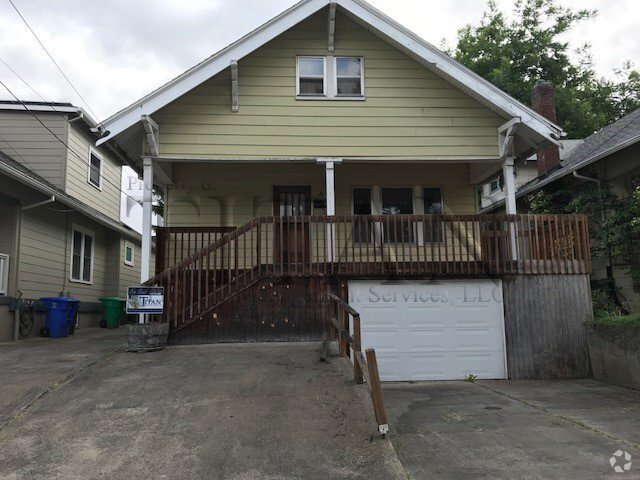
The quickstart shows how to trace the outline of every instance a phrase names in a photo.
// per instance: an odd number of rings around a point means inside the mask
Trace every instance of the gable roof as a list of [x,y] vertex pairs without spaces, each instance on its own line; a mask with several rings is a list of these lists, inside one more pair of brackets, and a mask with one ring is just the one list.
[[111,139],[140,122],[142,116],[152,114],[230,66],[232,61],[238,61],[315,13],[332,4],[336,4],[351,18],[375,34],[407,54],[427,68],[497,113],[509,119],[519,117],[524,127],[536,137],[536,145],[545,142],[557,143],[563,133],[561,128],[504,92],[381,12],[362,0],[303,0],[250,33],[129,106],[113,115],[101,123],[105,135],[96,143],[99,145]]
[[[561,163],[558,167],[522,186],[516,193],[516,197],[520,198],[586,166],[590,165],[640,141],[640,108],[623,117],[617,121],[581,141]],[[485,212],[503,205],[505,201],[499,201],[484,209]]]
[[31,188],[47,195],[54,196],[57,201],[83,214],[106,227],[125,235],[132,239],[140,241],[142,236],[127,226],[112,219],[103,213],[93,208],[88,206],[79,200],[69,195],[45,179],[29,168],[0,151],[0,174],[4,174]]

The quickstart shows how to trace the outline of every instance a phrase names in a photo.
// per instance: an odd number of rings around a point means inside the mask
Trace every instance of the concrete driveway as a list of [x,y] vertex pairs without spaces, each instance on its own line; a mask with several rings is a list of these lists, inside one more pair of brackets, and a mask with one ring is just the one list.
[[4,421],[0,424],[0,479],[161,479],[347,479],[406,479],[390,441],[375,435],[377,428],[365,386],[354,386],[350,366],[345,359],[333,359],[327,364],[318,363],[318,344],[271,344],[215,345],[173,347],[151,354],[124,353],[124,328],[118,332],[81,330],[75,338],[56,340],[45,339],[0,346],[1,381],[0,398]]
[[[640,392],[585,380],[581,381],[518,382],[504,381],[445,382],[384,385],[384,392],[391,430],[391,439],[409,478],[416,479],[615,479],[640,479]],[[618,449],[632,454],[632,470],[616,474],[608,461]],[[625,461],[620,459],[616,464],[624,467]]]

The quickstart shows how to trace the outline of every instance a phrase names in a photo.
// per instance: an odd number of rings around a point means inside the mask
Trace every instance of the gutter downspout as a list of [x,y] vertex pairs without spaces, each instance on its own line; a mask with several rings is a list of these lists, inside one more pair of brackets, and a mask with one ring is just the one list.
[[31,209],[52,203],[56,201],[56,198],[53,194],[49,199],[31,204],[30,205],[22,206],[21,209],[23,211]]
[[[572,175],[577,179],[596,184],[599,188],[601,185],[601,180],[597,178],[589,177],[579,174],[577,170],[573,170]],[[606,261],[607,275],[609,278],[613,278],[612,263],[612,259],[610,254],[609,254]],[[606,219],[605,206],[603,203],[601,213],[601,220],[603,224]]]
[[585,176],[578,174],[577,170],[573,172],[573,176],[578,179],[585,181],[594,183],[598,185],[599,186],[601,185],[601,181],[599,179]]

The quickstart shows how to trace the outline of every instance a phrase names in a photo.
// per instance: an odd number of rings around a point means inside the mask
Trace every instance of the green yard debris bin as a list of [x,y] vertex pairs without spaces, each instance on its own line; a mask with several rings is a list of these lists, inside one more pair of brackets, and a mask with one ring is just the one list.
[[103,307],[103,319],[100,323],[100,327],[111,329],[118,328],[120,324],[125,305],[125,300],[117,297],[106,297],[100,299]]

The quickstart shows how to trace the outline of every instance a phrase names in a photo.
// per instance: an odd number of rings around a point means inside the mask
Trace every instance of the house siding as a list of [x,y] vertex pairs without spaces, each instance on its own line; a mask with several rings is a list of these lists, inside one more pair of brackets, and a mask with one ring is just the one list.
[[[119,260],[120,264],[119,279],[119,285],[118,296],[126,299],[127,291],[128,286],[135,286],[140,284],[140,276],[141,268],[140,264],[141,248],[140,243],[125,239],[121,239],[120,243]],[[124,263],[125,255],[125,246],[128,241],[134,247],[134,261],[133,267]],[[155,259],[153,254],[152,257],[152,262],[151,271],[155,272]]]
[[0,253],[9,255],[9,263],[8,288],[7,295],[14,295],[16,290],[17,259],[15,254],[16,230],[20,213],[20,207],[15,205],[10,205],[0,202]]
[[[57,296],[62,291],[68,291],[71,296],[83,302],[98,302],[99,298],[106,295],[115,295],[109,264],[111,258],[108,253],[112,234],[109,230],[82,216],[71,213],[58,212],[50,208],[39,208],[23,212],[21,231],[19,286],[25,298],[39,298],[45,296]],[[89,285],[70,281],[70,267],[71,231],[74,224],[92,231],[95,233],[93,283]]]
[[364,56],[366,101],[296,100],[296,55],[327,55],[326,13],[321,11],[239,61],[239,113],[231,113],[231,83],[229,69],[212,78],[155,114],[154,119],[160,123],[161,154],[190,157],[312,157],[316,156],[449,158],[497,156],[497,127],[505,120],[342,14],[337,18],[335,55]]
[[[95,147],[95,138],[71,123],[69,135],[69,145],[70,149],[67,155],[66,192],[89,206],[101,211],[112,219],[119,221],[120,217],[120,189],[122,173],[121,164],[110,155],[106,149]],[[102,181],[102,190],[98,189],[88,182],[88,174],[91,146],[101,157],[103,162]]]
[[66,148],[64,144],[68,139],[68,126],[66,117],[61,114],[38,112],[34,114],[48,127],[46,129],[34,116],[26,112],[0,110],[0,150],[7,155],[31,169],[60,189],[64,188],[64,161]]
[[15,207],[0,202],[0,253],[11,255],[13,254],[13,240],[15,220],[14,213]]
[[[325,172],[323,166],[313,164],[284,164],[274,165],[254,164],[250,165],[176,164],[174,168],[175,185],[170,190],[165,199],[165,226],[239,226],[258,216],[273,216],[273,185],[310,185],[312,199],[325,192]],[[335,172],[336,196],[336,214],[349,216],[352,212],[351,188],[361,186],[411,186],[442,187],[445,214],[474,214],[476,210],[475,187],[468,182],[468,164],[414,164],[389,165],[359,164],[337,165]],[[324,209],[311,213],[324,214]]]

